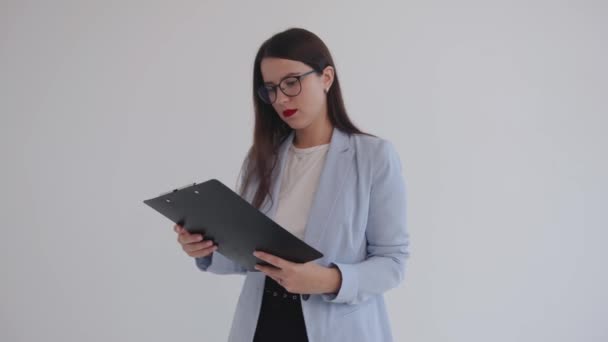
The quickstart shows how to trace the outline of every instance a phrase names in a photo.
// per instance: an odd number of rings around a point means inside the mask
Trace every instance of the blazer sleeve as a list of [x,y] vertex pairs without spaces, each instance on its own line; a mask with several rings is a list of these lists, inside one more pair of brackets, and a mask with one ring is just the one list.
[[[245,274],[248,272],[245,268],[229,259],[218,252],[215,252],[206,257],[199,257],[195,258],[195,264],[200,270],[217,274]],[[245,177],[248,158],[246,157],[242,165],[237,179],[238,181],[235,187],[237,192],[238,192],[244,180],[244,175]],[[246,191],[240,195],[247,199]]]
[[341,273],[342,280],[340,288],[337,294],[323,294],[322,298],[328,302],[355,304],[362,302],[371,296],[380,294],[399,285],[403,281],[405,272],[405,262],[409,255],[408,251],[409,237],[406,228],[406,187],[400,159],[392,143],[387,140],[382,140],[373,169],[369,206],[368,220],[366,228],[367,252],[366,259],[361,262],[352,264],[342,263],[331,263],[331,266],[337,267]]
[[238,264],[227,258],[218,252],[215,252],[210,255],[206,257],[199,257],[195,258],[196,265],[201,271],[205,271],[217,274],[246,274],[247,270]]

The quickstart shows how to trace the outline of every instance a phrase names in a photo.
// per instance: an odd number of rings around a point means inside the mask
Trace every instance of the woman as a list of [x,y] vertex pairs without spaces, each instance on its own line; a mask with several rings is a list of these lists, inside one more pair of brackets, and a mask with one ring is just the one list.
[[256,267],[261,272],[248,272],[219,253],[212,253],[218,248],[199,234],[190,234],[178,225],[174,227],[183,250],[195,258],[198,269],[219,274],[242,274],[246,276],[238,302],[230,334],[229,341],[392,341],[392,336],[383,293],[401,283],[404,277],[408,240],[406,229],[406,193],[399,156],[390,142],[359,131],[349,119],[345,109],[334,62],[325,44],[314,34],[303,29],[293,28],[277,34],[263,43],[255,57],[253,79],[255,118],[254,140],[241,170],[239,191],[242,197],[286,229],[323,253],[323,258],[299,265],[265,253],[256,252],[255,256],[271,265]]

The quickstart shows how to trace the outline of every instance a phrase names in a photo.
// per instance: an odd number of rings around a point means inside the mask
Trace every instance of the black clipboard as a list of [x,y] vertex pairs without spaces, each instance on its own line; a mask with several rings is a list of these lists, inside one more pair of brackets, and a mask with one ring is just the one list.
[[257,272],[253,267],[257,264],[267,265],[267,263],[253,256],[254,249],[269,253],[293,262],[304,263],[320,258],[324,255],[282,227],[252,205],[231,189],[216,179],[212,179],[199,184],[194,183],[147,200],[142,201],[173,222],[182,226],[189,232],[203,234],[205,240],[211,240],[218,245],[218,252],[252,272]]

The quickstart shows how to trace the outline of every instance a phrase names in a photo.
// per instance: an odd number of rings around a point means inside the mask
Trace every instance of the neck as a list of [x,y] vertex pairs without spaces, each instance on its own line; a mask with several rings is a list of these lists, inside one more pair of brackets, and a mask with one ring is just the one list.
[[327,115],[325,115],[315,122],[304,128],[296,130],[293,144],[298,148],[306,148],[330,143],[332,134],[334,128]]

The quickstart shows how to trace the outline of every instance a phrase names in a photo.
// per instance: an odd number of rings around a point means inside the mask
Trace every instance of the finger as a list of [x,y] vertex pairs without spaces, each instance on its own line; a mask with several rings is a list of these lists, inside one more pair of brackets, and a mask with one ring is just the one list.
[[282,286],[280,279],[281,278],[279,278],[275,276],[274,276],[266,275],[271,278],[280,285]]
[[198,251],[192,252],[188,252],[187,254],[192,257],[205,257],[211,254],[216,251],[218,247],[217,248],[217,245],[211,247],[202,249]]
[[288,261],[278,257],[264,252],[256,251],[252,254],[260,259],[269,263],[281,269],[286,268],[290,266],[291,262]]
[[180,244],[186,244],[198,242],[203,241],[204,237],[202,234],[179,234],[177,239]]
[[184,244],[182,247],[184,251],[189,252],[194,252],[208,247],[213,246],[213,241],[209,240],[208,240],[196,243]]
[[276,280],[281,278],[282,272],[281,274],[281,270],[271,266],[261,265],[255,265],[254,268],[260,271]]
[[195,236],[200,236],[204,237],[205,236],[201,233],[192,233],[185,229],[186,228],[181,227],[180,229],[181,229],[179,233],[177,234],[180,235],[185,236],[189,238]]

